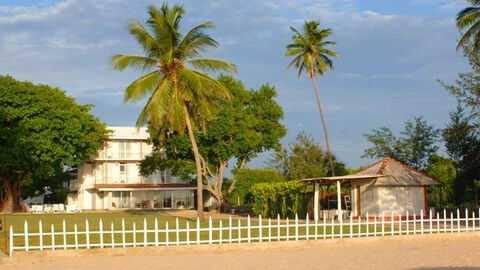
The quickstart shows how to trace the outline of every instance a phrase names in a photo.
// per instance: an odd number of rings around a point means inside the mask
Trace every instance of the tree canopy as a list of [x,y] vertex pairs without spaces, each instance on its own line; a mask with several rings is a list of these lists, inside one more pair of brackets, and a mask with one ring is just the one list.
[[405,121],[405,125],[400,137],[395,136],[389,127],[382,127],[364,135],[373,146],[365,149],[362,157],[375,158],[381,158],[390,157],[398,160],[417,169],[423,170],[427,167],[428,158],[438,150],[437,140],[439,131],[429,124],[421,117],[415,117],[413,121],[409,120]]
[[[250,159],[260,153],[276,147],[286,132],[285,128],[281,123],[283,116],[282,109],[275,100],[276,92],[274,87],[267,84],[262,85],[258,90],[251,89],[247,90],[241,82],[229,76],[219,76],[218,81],[224,85],[231,93],[231,102],[220,101],[221,109],[216,118],[208,122],[205,132],[199,132],[195,134],[199,144],[199,151],[205,164],[203,184],[217,200],[220,205],[224,203],[226,198],[222,192],[222,187],[224,179],[224,172],[230,160],[237,159],[237,168],[243,168]],[[176,174],[186,177],[194,173],[193,154],[189,145],[187,136],[179,133],[171,133],[164,142],[155,141],[157,129],[150,128],[155,147],[153,156],[141,162],[142,174],[148,174],[158,169],[165,169],[169,168]],[[228,194],[232,191],[235,184],[234,180]]]
[[55,179],[68,166],[74,166],[97,154],[97,149],[107,137],[107,131],[106,126],[90,113],[91,105],[78,105],[73,98],[67,96],[62,90],[45,85],[36,85],[32,83],[18,81],[8,76],[0,76],[0,161],[0,178],[2,186],[0,193],[0,206],[7,210],[20,210],[20,194],[22,185],[28,186],[31,193],[38,191],[53,184],[48,180]]
[[[329,158],[326,152],[314,140],[311,135],[301,132],[296,137],[294,142],[277,148],[268,162],[270,168],[277,170],[287,178],[287,180],[297,180],[305,178],[321,177],[331,175],[329,163]],[[336,175],[342,175],[346,174],[345,168],[343,163],[337,161],[334,155],[332,155]]]

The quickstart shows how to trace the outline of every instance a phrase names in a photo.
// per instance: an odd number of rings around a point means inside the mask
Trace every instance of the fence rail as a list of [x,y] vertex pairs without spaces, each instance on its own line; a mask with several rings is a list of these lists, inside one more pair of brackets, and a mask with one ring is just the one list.
[[264,219],[260,216],[256,219],[251,219],[249,215],[246,220],[234,219],[230,216],[227,220],[219,220],[214,223],[210,217],[207,225],[202,227],[200,221],[180,223],[177,217],[174,227],[170,227],[167,221],[161,229],[156,217],[153,226],[148,227],[146,218],[139,228],[135,222],[127,229],[125,220],[122,219],[120,228],[115,228],[113,222],[106,226],[100,218],[97,230],[90,230],[90,223],[86,218],[83,230],[78,229],[77,223],[73,223],[73,230],[67,230],[67,225],[64,219],[61,231],[56,231],[53,223],[47,231],[40,220],[36,232],[31,231],[32,225],[25,221],[23,232],[16,232],[10,226],[9,239],[10,246],[9,255],[18,250],[24,251],[37,250],[108,248],[146,246],[155,246],[213,244],[262,242],[338,238],[367,237],[398,235],[443,233],[476,231],[480,231],[480,213],[465,211],[463,218],[457,208],[456,215],[451,212],[449,217],[446,211],[438,212],[433,216],[431,210],[428,216],[424,215],[423,211],[418,215],[411,215],[407,212],[405,216],[384,215],[379,216],[351,217],[346,220],[324,219],[320,221],[311,221],[307,215],[306,220],[299,220],[297,214],[294,220],[268,219]]

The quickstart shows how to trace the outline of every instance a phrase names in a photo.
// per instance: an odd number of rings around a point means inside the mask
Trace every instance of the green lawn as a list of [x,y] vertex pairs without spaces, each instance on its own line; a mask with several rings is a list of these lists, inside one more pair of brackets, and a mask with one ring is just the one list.
[[[148,229],[153,230],[155,218],[158,218],[158,229],[165,229],[168,221],[170,231],[168,235],[170,241],[175,241],[177,237],[175,230],[176,226],[176,217],[162,215],[157,211],[118,211],[113,212],[101,212],[66,214],[12,214],[6,215],[6,225],[0,233],[0,248],[5,251],[7,246],[5,229],[9,229],[11,224],[15,233],[23,232],[25,220],[29,221],[29,233],[39,232],[39,221],[42,221],[43,232],[51,232],[52,224],[55,232],[61,232],[65,219],[67,231],[73,232],[75,223],[79,232],[85,231],[87,217],[90,231],[99,231],[99,220],[102,219],[104,232],[110,229],[113,224],[115,231],[121,231],[122,219],[125,219],[125,230],[132,230],[134,223],[137,230],[142,230],[144,226],[144,220],[146,220]],[[235,228],[230,232],[227,228],[223,230],[221,235],[218,230],[211,233],[213,242],[221,238],[225,241],[231,234],[233,238],[238,238],[239,232],[242,238],[246,238],[248,233],[246,228],[239,230]],[[191,229],[196,228],[196,219],[178,218],[179,222],[179,228],[184,229],[188,224]],[[326,238],[330,238],[332,233],[331,226],[324,227],[321,221],[317,229],[319,234],[326,232]],[[263,219],[261,232],[264,238],[269,235],[268,220]],[[30,236],[29,241],[29,246],[38,246],[40,241],[39,236]],[[106,247],[113,242],[111,233],[104,233],[103,240]],[[90,244],[96,244],[100,242],[100,237],[97,233],[89,237]],[[294,220],[289,220],[292,227],[288,229],[288,234],[293,240],[295,235]],[[113,237],[114,243],[118,244],[122,242],[123,237],[122,233],[115,233]],[[200,237],[201,241],[209,242],[209,231],[201,231]],[[247,227],[247,219],[238,220],[233,218],[232,226],[238,226],[238,221],[243,226]],[[300,239],[304,239],[306,235],[306,227],[298,227],[298,234]],[[21,246],[25,244],[24,237],[14,237],[15,246]],[[138,232],[135,237],[137,243],[143,243],[145,234]],[[52,242],[51,235],[44,235],[43,244],[49,246]],[[257,228],[251,230],[251,238],[259,237],[261,231]],[[180,232],[178,236],[179,241],[187,241],[187,232]],[[279,231],[274,227],[270,232],[271,238],[275,241]],[[190,232],[188,236],[189,241],[195,242],[197,238],[196,232]],[[80,234],[77,239],[79,244],[86,244],[86,239],[85,235]],[[55,244],[63,244],[63,235],[55,235]],[[73,235],[66,235],[67,244],[74,244],[75,240]],[[133,233],[125,233],[125,242],[131,242],[133,238]],[[166,233],[158,233],[158,241],[163,242],[166,238]],[[155,238],[154,233],[147,233],[147,240],[153,242]],[[229,224],[229,219],[222,219],[222,226],[226,228]],[[351,226],[345,225],[343,229],[343,234],[348,234]],[[209,228],[208,220],[200,224],[200,228]],[[287,236],[286,228],[280,228],[280,236]],[[220,220],[213,220],[212,224],[215,229],[219,226]],[[251,219],[251,226],[258,226],[258,219]],[[353,234],[358,233],[359,228],[356,224],[352,229]],[[312,225],[309,229],[310,239],[315,230]],[[340,228],[337,223],[334,231],[335,235],[339,233]],[[366,226],[360,226],[360,232],[366,232]],[[371,225],[368,231],[373,232],[375,228]],[[272,225],[277,224],[277,220],[272,220]],[[382,229],[377,225],[377,232]],[[286,224],[285,219],[280,222]],[[303,225],[306,221],[299,221]],[[387,225],[386,231],[390,230]]]

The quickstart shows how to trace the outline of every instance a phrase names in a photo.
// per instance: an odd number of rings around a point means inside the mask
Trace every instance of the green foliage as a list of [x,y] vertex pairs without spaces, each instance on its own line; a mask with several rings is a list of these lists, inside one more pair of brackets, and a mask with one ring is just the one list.
[[231,198],[231,202],[234,203],[240,202],[240,205],[253,203],[253,198],[251,188],[256,184],[260,183],[285,182],[285,177],[276,171],[265,169],[241,169],[235,171],[234,175],[235,183],[235,188]]
[[66,95],[62,90],[44,85],[35,85],[29,82],[20,82],[8,76],[0,76],[0,179],[11,184],[20,181],[29,193],[23,195],[30,195],[46,186],[54,185],[51,180],[55,178],[60,181],[64,178],[56,176],[62,174],[65,166],[74,166],[97,154],[97,149],[107,137],[106,126],[90,113],[91,105],[77,105],[74,99]]
[[480,135],[476,126],[471,123],[471,117],[465,115],[463,108],[459,104],[456,111],[450,114],[450,121],[442,133],[443,138],[445,142],[445,147],[449,156],[457,169],[456,178],[454,182],[454,192],[455,202],[459,205],[465,202],[476,200],[476,196],[477,189],[475,188],[474,181],[480,178]]
[[454,84],[449,85],[439,80],[439,83],[451,94],[456,97],[458,101],[464,105],[469,107],[471,111],[471,115],[476,118],[478,125],[480,120],[480,53],[472,53],[470,46],[466,46],[464,49],[464,54],[468,59],[471,70],[468,72],[458,74],[458,79],[456,79]]
[[[285,127],[281,123],[283,116],[282,108],[275,100],[276,92],[274,87],[267,84],[261,86],[258,90],[245,88],[241,82],[229,76],[219,76],[218,80],[232,93],[230,102],[220,101],[221,109],[214,120],[209,121],[205,132],[197,132],[195,136],[198,142],[200,155],[205,159],[205,164],[211,173],[204,181],[206,185],[213,183],[212,187],[220,197],[223,184],[223,171],[230,160],[234,159],[238,161],[237,168],[242,168],[244,164],[261,152],[266,151],[278,146],[279,141],[286,133]],[[171,133],[165,141],[154,141],[154,154],[141,162],[141,173],[147,175],[158,169],[171,169],[173,173],[187,177],[191,176],[194,172],[193,154],[187,134]],[[155,139],[157,130],[150,126],[151,137]]]
[[458,42],[457,46],[457,50],[465,45],[472,44],[472,48],[475,53],[480,50],[480,1],[476,0],[466,0],[471,6],[467,7],[462,10],[457,14],[456,23],[458,29],[462,32],[462,36]]
[[415,117],[413,121],[406,120],[404,129],[401,133],[402,137],[396,137],[388,127],[382,127],[376,130],[372,130],[372,133],[364,135],[373,146],[364,150],[362,157],[373,158],[380,158],[391,157],[420,170],[424,170],[427,165],[428,158],[438,150],[437,142],[438,132],[434,127],[430,125],[421,117]]
[[304,208],[307,204],[308,198],[307,193],[305,193],[305,185],[297,181],[289,181],[287,182],[259,183],[254,185],[251,190],[254,198],[254,205],[253,210],[255,214],[273,218],[279,215],[283,218],[289,217],[292,218],[297,213],[303,217],[306,211]]
[[327,70],[328,68],[333,69],[333,63],[330,57],[336,57],[338,56],[336,52],[328,48],[328,46],[337,44],[335,43],[337,42],[325,40],[332,34],[331,28],[321,29],[318,28],[320,24],[318,21],[305,21],[301,32],[291,26],[291,29],[294,34],[292,38],[293,43],[286,46],[286,56],[294,58],[288,66],[289,69],[292,66],[298,69],[299,78],[304,69],[308,76],[313,78],[317,74],[323,75]]
[[451,202],[453,202],[454,194],[454,181],[456,177],[456,169],[451,159],[446,158],[436,155],[432,155],[428,161],[428,166],[425,172],[430,176],[435,179],[440,181],[443,185],[433,186],[429,187],[429,194],[428,198],[432,201],[432,205],[439,208],[442,207],[449,207]]
[[[268,163],[271,168],[277,170],[289,180],[299,180],[304,178],[321,177],[326,176],[331,174],[328,164],[328,155],[314,140],[311,135],[307,135],[303,131],[296,136],[295,142],[289,144],[285,147],[281,147],[277,148]],[[333,156],[335,167],[335,175],[344,175],[346,172],[343,163],[337,162],[335,156]]]

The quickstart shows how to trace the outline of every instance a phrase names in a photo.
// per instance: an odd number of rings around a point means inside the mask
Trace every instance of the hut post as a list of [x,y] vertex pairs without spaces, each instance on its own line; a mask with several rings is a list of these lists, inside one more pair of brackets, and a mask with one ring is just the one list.
[[341,198],[341,185],[340,180],[337,180],[337,215],[339,219],[343,217],[340,216],[342,215]]

